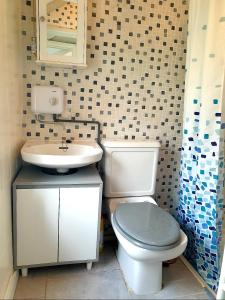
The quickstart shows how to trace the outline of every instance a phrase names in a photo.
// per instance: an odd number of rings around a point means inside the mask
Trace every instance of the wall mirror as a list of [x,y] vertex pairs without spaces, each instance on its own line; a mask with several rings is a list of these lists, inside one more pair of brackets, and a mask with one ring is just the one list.
[[87,16],[87,0],[36,0],[37,36],[37,62],[41,63],[57,65],[78,66],[86,66],[86,38]]

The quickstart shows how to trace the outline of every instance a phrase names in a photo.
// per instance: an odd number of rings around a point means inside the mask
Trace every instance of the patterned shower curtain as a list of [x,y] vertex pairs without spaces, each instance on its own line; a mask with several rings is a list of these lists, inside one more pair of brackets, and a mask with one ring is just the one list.
[[180,184],[180,199],[177,210],[177,216],[181,226],[189,238],[189,242],[185,255],[206,282],[213,290],[217,290],[220,268],[220,245],[222,234],[223,190],[224,165],[223,112],[223,105],[225,105],[224,88],[225,60],[225,0],[190,0],[187,55],[184,115],[184,126],[181,159]]

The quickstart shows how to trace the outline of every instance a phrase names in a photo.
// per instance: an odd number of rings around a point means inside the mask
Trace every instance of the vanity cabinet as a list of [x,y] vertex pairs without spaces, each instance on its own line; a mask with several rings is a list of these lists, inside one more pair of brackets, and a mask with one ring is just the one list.
[[27,270],[27,268],[40,266],[84,262],[88,263],[86,267],[90,268],[92,263],[98,260],[99,248],[99,238],[101,210],[102,182],[97,170],[93,167],[88,167],[78,170],[77,173],[69,175],[48,175],[43,173],[39,168],[32,166],[26,166],[21,171],[17,177],[13,185],[13,225],[14,247],[14,265],[15,269],[20,269]]

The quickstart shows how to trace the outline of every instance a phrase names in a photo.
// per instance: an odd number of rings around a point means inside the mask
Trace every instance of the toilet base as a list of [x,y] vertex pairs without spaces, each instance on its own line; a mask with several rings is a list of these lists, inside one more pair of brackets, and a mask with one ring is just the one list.
[[130,257],[123,248],[119,242],[119,244],[117,253],[117,257],[122,271],[126,282],[129,289],[130,289],[137,295],[146,295],[158,292],[162,289],[162,262],[149,262],[146,260],[136,260]]

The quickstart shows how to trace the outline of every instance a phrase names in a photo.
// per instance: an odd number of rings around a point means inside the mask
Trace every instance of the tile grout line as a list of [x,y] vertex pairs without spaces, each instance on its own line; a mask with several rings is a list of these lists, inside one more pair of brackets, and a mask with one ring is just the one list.
[[45,282],[45,292],[44,299],[46,300],[47,290],[48,278],[48,274],[47,274]]
[[[194,299],[192,297],[198,295],[206,294],[204,295],[206,295],[206,298],[202,298],[202,300],[206,299],[206,300],[210,299],[207,297],[207,295],[204,291],[204,288],[202,292],[201,292],[189,294],[185,294],[181,296],[183,297],[187,297],[187,296],[191,298],[188,299]],[[170,298],[173,299],[181,299],[181,297],[179,296],[177,297]]]

